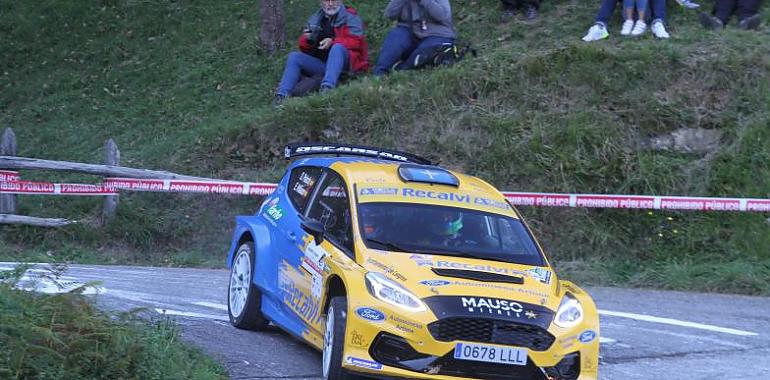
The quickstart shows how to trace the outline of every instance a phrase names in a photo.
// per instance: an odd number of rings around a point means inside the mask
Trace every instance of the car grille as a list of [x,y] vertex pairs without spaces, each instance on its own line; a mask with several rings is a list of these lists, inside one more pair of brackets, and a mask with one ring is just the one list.
[[556,338],[541,327],[502,320],[473,318],[454,317],[440,320],[429,324],[428,328],[434,339],[445,342],[456,341],[464,341],[510,345],[528,348],[535,351],[543,351],[548,349],[553,343]]

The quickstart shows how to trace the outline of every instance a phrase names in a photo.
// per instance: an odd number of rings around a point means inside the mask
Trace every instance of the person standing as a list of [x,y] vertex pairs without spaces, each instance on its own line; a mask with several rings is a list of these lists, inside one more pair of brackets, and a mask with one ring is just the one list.
[[373,71],[374,75],[379,76],[389,73],[392,69],[403,70],[411,68],[410,62],[414,62],[419,52],[445,44],[454,44],[456,35],[453,24],[451,7],[448,0],[390,0],[385,9],[385,16],[392,20],[397,21],[397,25],[388,32],[381,47],[378,58]]
[[320,87],[322,92],[336,87],[340,76],[343,72],[360,72],[368,70],[369,65],[367,44],[365,39],[363,22],[353,7],[345,7],[341,0],[320,0],[320,9],[308,18],[307,25],[299,39],[299,51],[291,52],[288,57],[282,78],[275,93],[276,103],[280,104],[286,97],[290,96],[303,74],[307,76],[322,76]]

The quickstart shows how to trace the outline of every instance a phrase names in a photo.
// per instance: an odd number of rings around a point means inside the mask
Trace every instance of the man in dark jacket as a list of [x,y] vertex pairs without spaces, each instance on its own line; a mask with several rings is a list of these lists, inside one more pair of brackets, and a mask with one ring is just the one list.
[[741,29],[757,29],[761,22],[759,11],[761,0],[716,0],[712,14],[704,13],[700,13],[700,21],[702,25],[708,29],[717,30],[724,28],[733,13],[737,14],[739,21],[737,26]]
[[344,6],[341,0],[320,0],[321,8],[309,18],[305,29],[299,39],[299,46],[300,52],[294,51],[289,54],[285,69],[280,83],[276,92],[276,100],[279,104],[284,98],[290,96],[303,74],[307,76],[323,76],[320,85],[322,91],[336,87],[339,78],[343,71],[359,72],[368,70],[369,65],[368,56],[368,49],[364,34],[364,25],[354,8]]
[[390,0],[385,9],[385,16],[398,22],[396,26],[389,31],[385,38],[374,69],[374,75],[382,75],[388,73],[397,62],[403,62],[394,68],[400,70],[411,68],[410,62],[414,62],[418,53],[443,44],[453,44],[456,36],[452,20],[452,14],[449,0]]

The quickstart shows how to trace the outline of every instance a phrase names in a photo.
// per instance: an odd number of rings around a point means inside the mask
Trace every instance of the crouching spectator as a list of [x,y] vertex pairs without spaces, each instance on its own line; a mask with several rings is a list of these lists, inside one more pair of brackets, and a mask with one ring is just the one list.
[[[587,42],[601,40],[609,37],[609,33],[607,29],[608,22],[615,10],[617,3],[623,0],[601,0],[600,7],[594,24],[582,39]],[[650,0],[649,5],[652,11],[651,31],[654,36],[661,39],[667,39],[671,37],[665,27],[666,9],[666,0]],[[642,35],[647,29],[647,16],[642,13],[636,23],[626,12],[624,19],[626,20],[621,29],[621,35]],[[635,34],[633,33],[637,23],[640,24]],[[635,1],[628,2],[634,6]],[[643,8],[647,8],[646,4]]]
[[320,9],[308,19],[307,25],[299,39],[299,52],[295,51],[289,54],[283,75],[276,92],[276,103],[281,103],[286,97],[291,96],[302,76],[320,78],[320,87],[321,91],[335,88],[342,73],[347,72],[357,73],[368,70],[369,65],[367,44],[365,39],[363,22],[353,7],[345,7],[341,0],[320,0]]
[[414,61],[420,52],[445,44],[453,44],[456,36],[452,20],[451,6],[448,0],[390,0],[385,9],[385,16],[398,22],[396,26],[389,31],[385,38],[373,71],[374,75],[382,75],[388,73],[391,69],[400,70],[408,69],[412,67],[409,63]]
[[746,30],[753,29],[757,29],[761,22],[760,15],[758,14],[761,0],[716,0],[712,14],[704,13],[700,13],[700,21],[702,25],[708,29],[715,30],[721,30],[727,24],[729,19],[734,12],[738,16],[738,28]]
[[535,20],[539,14],[540,0],[502,0],[503,12],[502,21],[507,22],[515,16],[517,11],[522,11],[526,19],[530,21]]

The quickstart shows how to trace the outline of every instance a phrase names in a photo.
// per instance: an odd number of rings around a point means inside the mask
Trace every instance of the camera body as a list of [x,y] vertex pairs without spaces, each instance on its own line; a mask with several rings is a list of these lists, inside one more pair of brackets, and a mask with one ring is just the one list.
[[322,29],[319,25],[307,25],[306,29],[306,33],[308,33],[308,35],[307,40],[309,44],[313,46],[317,46],[318,45]]

